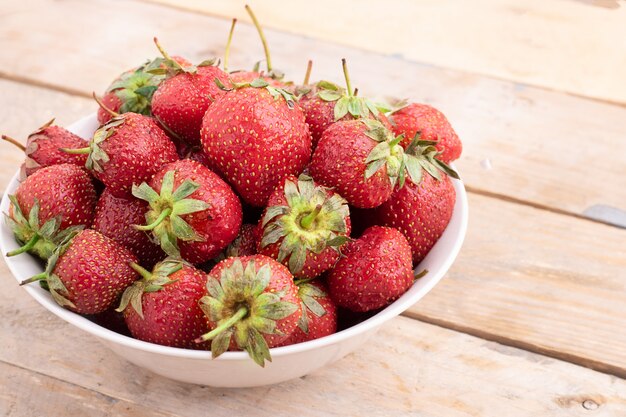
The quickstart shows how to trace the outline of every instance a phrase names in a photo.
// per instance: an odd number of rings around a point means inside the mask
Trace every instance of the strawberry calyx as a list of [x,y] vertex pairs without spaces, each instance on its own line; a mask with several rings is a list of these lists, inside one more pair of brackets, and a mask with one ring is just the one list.
[[364,134],[378,143],[370,152],[366,158],[365,162],[367,167],[365,171],[365,179],[372,177],[376,172],[384,166],[386,167],[387,175],[393,187],[397,184],[404,185],[406,159],[404,149],[399,144],[403,138],[403,134],[397,137],[380,122],[372,119],[361,119],[360,121],[366,125],[368,130]]
[[313,88],[309,88],[308,92],[305,88],[298,90],[298,95],[307,94],[309,91],[316,95],[321,99],[328,102],[335,102],[334,111],[334,118],[336,122],[348,114],[357,119],[362,118],[369,118],[370,114],[377,119],[380,113],[386,111],[385,107],[378,104],[367,98],[357,96],[357,90],[353,90],[350,80],[346,60],[342,58],[342,65],[347,88],[343,88],[331,82],[323,80],[318,82]]
[[238,83],[231,81],[232,87],[227,87],[217,78],[214,79],[216,85],[221,89],[225,91],[230,91],[248,87],[262,89],[266,89],[275,100],[276,100],[282,97],[286,102],[289,109],[293,109],[295,107],[296,97],[290,92],[282,88],[271,86],[264,78],[257,78],[249,82]]
[[157,58],[150,63],[150,67],[146,71],[151,74],[156,75],[165,75],[166,78],[170,78],[179,74],[187,73],[188,74],[196,74],[199,67],[210,66],[219,66],[219,59],[215,58],[205,60],[196,65],[182,65],[170,56],[161,45],[156,37],[154,37],[154,43],[161,54],[163,58]]
[[121,297],[119,307],[115,310],[122,313],[130,305],[143,320],[144,317],[142,307],[142,297],[144,293],[148,293],[160,291],[166,286],[177,281],[169,278],[170,275],[182,269],[185,263],[179,259],[167,258],[167,259],[155,265],[151,272],[133,262],[129,264],[131,268],[137,272],[142,278],[136,281],[124,291]]
[[328,296],[323,290],[316,286],[309,283],[312,279],[307,279],[305,280],[296,280],[295,283],[298,287],[298,295],[301,300],[302,312],[302,316],[298,322],[298,326],[304,333],[308,334],[309,328],[308,312],[310,312],[319,318],[323,316],[327,313],[325,309],[317,300],[317,298],[322,298]]
[[71,154],[89,154],[85,166],[88,170],[94,170],[98,172],[103,172],[103,164],[108,162],[110,159],[107,153],[102,150],[99,145],[115,133],[115,128],[121,125],[125,122],[125,116],[117,114],[118,115],[102,126],[97,130],[95,132],[87,147],[75,149],[63,148],[59,149],[62,151]]
[[320,185],[315,185],[312,178],[301,174],[296,183],[288,179],[284,183],[284,194],[288,205],[268,207],[262,221],[263,233],[260,246],[265,247],[275,243],[282,239],[278,254],[278,261],[282,262],[288,258],[288,267],[293,274],[299,273],[303,268],[308,254],[312,252],[318,254],[328,247],[338,250],[349,238],[345,236],[347,229],[347,219],[349,215],[348,202],[339,195]]
[[125,73],[117,80],[110,85],[106,91],[108,93],[113,92],[120,100],[122,104],[119,110],[120,113],[132,112],[145,115],[151,115],[151,101],[154,93],[164,78],[163,75],[150,72],[155,69],[160,68],[163,63],[163,58],[157,58],[148,61],[132,72]]
[[270,282],[272,272],[269,265],[264,265],[257,270],[253,259],[244,266],[240,259],[236,259],[232,265],[222,270],[219,280],[215,277],[209,274],[207,278],[207,288],[208,294],[200,299],[200,306],[211,322],[218,324],[213,330],[196,339],[197,344],[212,339],[211,347],[212,357],[216,358],[226,351],[230,345],[233,337],[236,344],[240,349],[247,351],[250,357],[260,366],[264,366],[266,360],[271,361],[269,347],[262,334],[281,334],[277,327],[277,321],[289,316],[298,310],[298,304],[281,300],[282,294],[274,292],[264,292]]
[[82,225],[72,226],[60,231],[61,220],[60,216],[48,220],[42,225],[40,225],[39,217],[40,203],[36,198],[27,218],[23,213],[14,194],[9,196],[13,209],[12,216],[5,214],[6,220],[18,241],[24,243],[21,247],[6,254],[7,257],[15,256],[27,252],[32,253],[45,260],[50,258],[55,249],[64,241],[67,236],[84,228]]
[[448,165],[437,158],[441,153],[435,146],[438,142],[432,141],[422,140],[418,131],[404,153],[404,165],[409,176],[414,184],[420,184],[422,177],[422,170],[424,170],[430,175],[437,180],[442,180],[441,173],[448,175],[453,178],[460,179],[458,173]]
[[59,277],[53,272],[60,257],[70,246],[74,237],[79,233],[80,229],[73,229],[65,235],[63,240],[53,251],[49,257],[44,272],[33,276],[21,282],[20,286],[38,281],[44,289],[48,290],[53,298],[60,306],[65,307],[76,308],[75,304],[67,298],[69,295],[67,289]]
[[187,198],[198,189],[200,185],[188,179],[174,190],[174,170],[170,170],[164,175],[159,194],[145,182],[137,186],[133,184],[132,195],[149,203],[150,209],[146,214],[147,225],[135,225],[136,230],[151,231],[156,241],[169,256],[181,256],[177,241],[202,241],[203,239],[181,216],[206,210],[209,206],[205,201]]
[[[28,135],[27,144],[26,146],[16,139],[6,135],[0,135],[1,139],[12,144],[24,152],[26,157],[24,163],[24,168],[29,169],[35,169],[42,166],[30,156],[35,153],[39,147],[37,140],[31,138],[41,134],[44,130],[53,125],[55,120],[54,118],[49,121],[40,127],[35,131]],[[44,139],[47,137],[43,136],[41,137]]]

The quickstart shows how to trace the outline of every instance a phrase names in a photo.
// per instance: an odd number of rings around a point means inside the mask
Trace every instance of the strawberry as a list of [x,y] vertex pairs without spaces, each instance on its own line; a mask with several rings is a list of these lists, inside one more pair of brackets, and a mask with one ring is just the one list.
[[59,148],[81,148],[85,146],[85,140],[69,131],[61,127],[53,125],[55,119],[52,119],[34,132],[29,135],[25,146],[18,141],[6,135],[2,135],[2,139],[13,144],[25,152],[26,158],[21,168],[21,179],[25,178],[41,168],[53,165],[68,163],[80,166],[84,166],[87,158],[86,155],[71,155],[59,150]]
[[23,181],[18,187],[14,195],[9,196],[12,205],[6,218],[18,241],[25,243],[22,247],[6,255],[12,256],[29,251],[43,259],[48,259],[56,247],[70,231],[91,226],[96,202],[96,193],[91,178],[84,169],[72,164],[59,164],[39,169]]
[[386,306],[398,298],[408,290],[414,281],[411,258],[411,249],[404,235],[396,229],[374,226],[365,231],[361,237],[347,245],[344,251],[345,257],[342,257],[328,276],[327,280],[331,297],[337,305],[354,311],[361,312],[373,310]]
[[315,148],[325,130],[335,122],[363,118],[377,119],[390,130],[392,125],[379,109],[377,104],[366,98],[356,96],[355,90],[352,90],[345,58],[342,62],[347,89],[342,88],[335,84],[328,81],[321,81],[312,86],[303,86],[296,90],[300,97],[299,103],[303,110],[312,135],[313,148]]
[[252,359],[260,366],[264,366],[266,360],[271,361],[269,348],[275,347],[287,339],[296,328],[302,314],[300,302],[297,294],[298,290],[289,271],[286,267],[272,259],[262,255],[227,258],[216,265],[207,277],[207,284],[208,295],[200,299],[200,305],[208,318],[211,331],[198,338],[197,342],[212,340],[211,351],[214,358],[219,356],[228,349],[235,350],[246,350]]
[[145,214],[148,209],[148,204],[144,201],[137,199],[132,196],[117,197],[107,188],[103,192],[97,202],[93,224],[93,229],[114,240],[118,243],[127,248],[137,256],[141,264],[151,268],[159,261],[166,257],[160,246],[152,242],[149,235],[145,232],[138,230],[132,226],[145,222]]
[[[284,74],[277,70],[273,69],[269,47],[264,34],[263,29],[252,10],[248,5],[244,6],[258,32],[264,50],[266,62],[267,72],[263,72],[259,70],[260,62],[256,63],[252,71],[237,71],[230,74],[231,81],[235,83],[249,83],[256,79],[264,79],[270,86],[278,88],[285,88],[288,83],[283,82]],[[226,62],[224,70],[226,71]]]
[[197,66],[182,66],[171,58],[161,47],[155,37],[155,43],[165,58],[163,62],[167,66],[167,70],[161,69],[152,69],[151,73],[167,73],[167,78],[159,85],[152,98],[152,113],[165,130],[177,137],[194,145],[200,143],[200,131],[203,116],[212,103],[226,92],[216,85],[216,80],[225,85],[230,85],[229,75],[215,65],[215,60],[204,61]]
[[311,160],[309,171],[315,180],[324,185],[332,188],[341,195],[352,205],[359,208],[372,208],[381,204],[391,196],[394,186],[403,182],[404,174],[404,151],[398,144],[402,137],[395,138],[380,122],[368,119],[341,121],[333,124],[324,132]]
[[88,229],[80,231],[56,249],[49,259],[44,272],[24,281],[20,285],[36,281],[44,281],[54,300],[60,305],[80,314],[97,314],[108,310],[119,298],[125,289],[135,281],[138,277],[134,270],[130,267],[130,263],[137,262],[136,257],[127,249],[96,231]]
[[211,167],[227,180],[246,202],[254,206],[264,206],[277,185],[288,175],[299,175],[309,161],[311,152],[311,138],[302,112],[291,94],[281,89],[269,86],[265,80],[257,79],[250,84],[236,85],[232,91],[223,96],[212,105],[204,116],[201,134],[203,148]]
[[88,147],[80,149],[63,149],[69,153],[88,153],[88,158],[85,166],[116,196],[122,197],[128,195],[133,185],[150,180],[155,173],[159,171],[164,164],[178,160],[175,146],[165,133],[159,127],[153,119],[139,114],[129,112],[115,117],[96,131]]
[[[132,112],[145,115],[151,115],[151,104],[152,96],[160,83],[164,80],[164,76],[150,73],[150,70],[158,68],[165,68],[162,58],[156,58],[147,62],[136,68],[122,73],[107,89],[102,98],[102,102],[105,107],[117,113],[121,113]],[[97,114],[98,120],[101,124],[107,123],[113,116],[103,108],[100,107]],[[182,66],[187,66],[191,65],[186,59],[177,56],[171,58]]]
[[459,158],[462,151],[462,144],[458,136],[443,113],[429,105],[423,104],[412,103],[392,113],[393,129],[396,135],[404,134],[404,139],[400,144],[406,148],[410,143],[416,134],[419,133],[422,140],[435,141],[437,150],[442,153],[437,157],[443,162],[448,163]]
[[316,184],[309,176],[301,175],[298,179],[290,175],[271,195],[260,225],[262,236],[258,246],[258,253],[274,258],[286,265],[294,276],[304,278],[314,278],[334,266],[340,255],[339,249],[348,239],[350,232],[349,210],[347,203],[342,197],[331,190]]
[[316,339],[333,334],[337,331],[337,307],[329,295],[325,284],[319,280],[315,280],[310,282],[297,283],[298,287],[298,295],[301,300],[302,316],[297,327],[288,339],[280,345],[285,346]]
[[452,216],[456,195],[455,190],[449,176],[459,179],[458,174],[444,163],[436,159],[439,155],[436,148],[436,142],[426,141],[416,138],[405,152],[410,156],[407,167],[412,169],[413,173],[407,180],[403,188],[395,190],[390,199],[369,213],[368,217],[375,220],[377,224],[397,228],[405,235],[412,249],[413,261],[416,265],[422,260],[443,233]]
[[257,243],[259,239],[259,231],[257,225],[247,224],[242,224],[239,234],[231,244],[225,249],[225,257],[236,257],[249,256],[257,254]]
[[118,312],[111,308],[101,313],[94,315],[90,316],[89,319],[100,326],[117,333],[127,336],[132,337],[130,333],[124,320],[123,314]]
[[167,259],[162,262],[158,263],[151,272],[132,262],[131,267],[143,277],[136,281],[129,287],[123,293],[118,311],[123,312],[125,321],[133,337],[145,341],[167,346],[196,349],[208,348],[207,344],[198,344],[193,341],[201,335],[209,331],[208,321],[199,305],[199,300],[207,294],[206,287],[206,278],[203,272],[179,260],[173,259]]
[[136,226],[137,230],[151,231],[155,239],[166,253],[172,256],[180,256],[189,262],[196,264],[204,262],[216,256],[230,243],[235,239],[242,222],[242,211],[239,199],[228,185],[218,176],[200,163],[187,159],[168,164],[154,176],[149,185],[145,183],[133,187],[133,195],[148,202],[150,208],[147,212],[145,218],[148,224],[144,226]]

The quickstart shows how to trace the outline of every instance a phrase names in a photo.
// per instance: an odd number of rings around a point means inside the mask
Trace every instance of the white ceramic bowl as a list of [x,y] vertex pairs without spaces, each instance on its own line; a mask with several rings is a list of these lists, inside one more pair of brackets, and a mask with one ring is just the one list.
[[[54,314],[75,326],[95,336],[113,351],[127,360],[163,376],[181,381],[219,387],[247,387],[273,384],[302,376],[339,359],[357,348],[369,339],[379,327],[414,304],[434,287],[450,267],[459,252],[466,233],[468,214],[468,207],[465,189],[461,181],[454,180],[457,197],[452,218],[444,234],[419,266],[418,270],[428,269],[428,274],[417,281],[407,293],[376,315],[354,326],[327,337],[304,343],[271,349],[272,362],[261,368],[252,361],[245,352],[227,352],[216,359],[211,359],[210,352],[189,350],[162,346],[137,340],[111,331],[57,305],[48,293],[37,285],[28,285],[23,288],[43,306]],[[31,256],[27,254],[4,259],[16,279],[19,282],[43,271],[41,265]],[[73,124],[69,129],[80,136],[88,139],[98,126],[95,113]],[[19,247],[9,227],[4,222],[0,228],[0,250],[4,254]],[[8,194],[13,193],[18,185],[19,171],[8,185],[0,206],[2,212],[7,214],[9,207]]]

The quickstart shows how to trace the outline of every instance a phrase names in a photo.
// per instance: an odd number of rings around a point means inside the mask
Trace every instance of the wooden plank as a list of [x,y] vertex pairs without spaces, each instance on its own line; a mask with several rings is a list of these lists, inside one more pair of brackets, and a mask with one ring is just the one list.
[[[419,64],[274,31],[267,31],[276,65],[298,80],[303,75],[305,59],[315,59],[313,77],[340,80],[339,57],[346,57],[350,62],[353,81],[362,91],[377,95],[396,95],[430,103],[442,109],[449,117],[464,141],[465,151],[458,165],[467,184],[474,190],[580,215],[595,209],[615,209],[617,222],[626,215],[626,177],[623,173],[626,143],[622,138],[626,127],[626,108],[601,103],[521,85]],[[29,2],[13,2],[4,6],[7,11],[0,18],[0,58],[4,64],[1,70],[7,77],[18,75],[85,92],[103,90],[113,77],[122,70],[155,53],[150,40],[155,33],[169,50],[196,60],[202,57],[221,54],[229,23],[221,19],[187,13],[160,6],[129,1],[110,9],[104,1],[84,2],[51,2],[47,0],[33,0]],[[248,67],[262,54],[255,30],[243,23],[237,30],[231,56],[232,68]],[[77,26],[62,23],[70,13],[81,17],[78,26],[88,28],[77,35]],[[38,36],[39,27],[48,27],[47,37]],[[85,59],[85,51],[89,51],[89,59]]]
[[433,291],[407,312],[409,316],[512,345],[564,359],[626,378],[626,333],[622,331],[626,312],[626,258],[623,251],[626,243],[626,230],[620,229],[480,196],[470,194],[469,201],[472,214],[464,247],[448,275]]
[[175,414],[156,411],[144,406],[104,395],[100,393],[85,388],[2,362],[0,362],[0,370],[3,380],[0,384],[0,410],[3,416],[24,417],[86,416],[95,417],[174,417]]
[[[50,119],[55,118],[58,125],[67,125],[93,110],[93,101],[88,99],[69,95],[23,84],[0,79],[0,90],[3,94],[0,99],[2,110],[0,114],[0,133],[8,135],[25,143],[28,135]],[[0,191],[4,190],[6,183],[19,167],[24,158],[23,152],[10,144],[0,141],[0,153],[2,161],[0,165]]]
[[[314,6],[304,0],[285,2],[278,0],[251,2],[260,19],[267,27],[389,55],[398,56],[410,61],[424,63],[516,81],[600,99],[626,103],[626,86],[623,82],[623,75],[626,71],[626,43],[620,41],[626,38],[626,7],[620,7],[618,0],[547,1],[533,0],[520,4],[517,0],[439,1],[423,1],[397,0],[386,2],[374,0],[360,0],[356,8],[354,3],[329,0],[316,1]],[[243,7],[249,0],[148,0],[153,2],[229,18],[234,17],[250,21]]]
[[[216,417],[237,415],[272,416],[344,416],[348,415],[445,417],[500,415],[510,417],[535,415],[546,416],[584,416],[592,407],[596,416],[614,416],[626,413],[626,381],[570,364],[402,317],[389,321],[367,345],[334,364],[305,377],[274,386],[242,390],[215,389],[175,382],[155,375],[131,365],[113,355],[93,338],[47,312],[19,288],[3,264],[0,268],[0,283],[4,289],[0,294],[0,360],[98,393],[85,398],[84,402],[93,404],[111,398],[141,404],[163,413],[173,413],[189,417],[210,415]],[[12,393],[14,388],[10,379],[3,378],[0,382],[1,391]],[[15,389],[26,389],[30,384],[25,382]],[[35,396],[33,402],[41,401]]]

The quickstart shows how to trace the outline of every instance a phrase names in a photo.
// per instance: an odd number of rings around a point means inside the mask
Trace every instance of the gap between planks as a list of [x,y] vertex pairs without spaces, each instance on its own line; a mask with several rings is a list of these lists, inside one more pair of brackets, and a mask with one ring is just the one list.
[[460,324],[447,320],[431,317],[425,314],[415,312],[410,310],[405,310],[401,316],[445,329],[465,334],[489,341],[552,358],[575,365],[587,368],[602,373],[626,379],[626,369],[603,362],[565,352],[543,347],[518,339],[509,338],[498,334],[482,330],[478,328]]
[[28,77],[9,74],[0,70],[0,78],[5,80],[18,83],[37,87],[67,94],[73,96],[92,99],[92,94],[83,91],[78,89],[74,89],[54,84]]

